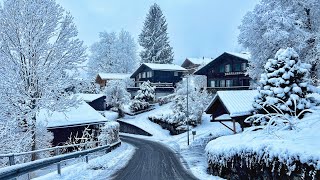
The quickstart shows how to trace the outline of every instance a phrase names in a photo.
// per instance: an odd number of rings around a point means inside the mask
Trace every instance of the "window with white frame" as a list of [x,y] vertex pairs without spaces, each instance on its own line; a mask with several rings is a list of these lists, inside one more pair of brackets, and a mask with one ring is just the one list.
[[221,87],[225,87],[225,80],[220,80],[220,85]]
[[141,73],[138,74],[139,80],[141,77]]
[[242,63],[241,66],[241,70],[244,71],[245,71],[247,67],[247,63]]
[[174,76],[178,76],[178,72],[174,72]]
[[211,80],[210,83],[210,87],[216,87],[216,83],[215,80]]
[[143,72],[142,74],[142,78],[146,78],[146,72]]
[[232,65],[229,64],[225,65],[225,72],[231,72],[231,66]]
[[232,87],[233,85],[233,81],[231,80],[226,80],[226,87]]
[[153,77],[152,76],[152,71],[148,71],[150,72],[147,72],[147,78]]

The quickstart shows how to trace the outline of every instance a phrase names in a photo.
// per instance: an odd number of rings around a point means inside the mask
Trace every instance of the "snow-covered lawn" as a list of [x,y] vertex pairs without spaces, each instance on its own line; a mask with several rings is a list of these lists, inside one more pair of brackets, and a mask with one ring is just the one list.
[[77,180],[84,179],[88,180],[90,179],[95,180],[104,179],[108,179],[112,177],[112,175],[122,168],[128,163],[135,151],[135,148],[131,145],[126,143],[122,143],[121,146],[110,152],[102,156],[98,156],[93,159],[89,159],[89,163],[84,162],[80,162],[66,167],[61,169],[61,176],[57,174],[56,170],[46,175],[34,179],[37,180],[50,180],[54,179],[65,180]]
[[[150,121],[148,118],[149,115],[155,115],[159,113],[163,114],[172,112],[171,107],[171,103],[160,106],[157,105],[155,110],[154,110],[131,117],[127,116],[120,120],[132,124],[148,132],[154,136],[150,137],[135,135],[128,135],[131,136],[147,139],[160,142],[174,150],[178,155],[181,155],[181,160],[186,167],[186,168],[190,169],[193,174],[200,179],[220,179],[219,177],[213,176],[206,173],[207,165],[208,167],[205,151],[205,147],[207,143],[211,140],[221,136],[233,134],[233,132],[225,127],[219,123],[215,122],[210,122],[210,116],[205,114],[203,115],[202,120],[202,124],[190,130],[190,146],[187,145],[187,133],[183,133],[175,136],[170,135],[169,131],[161,128],[161,126]],[[195,134],[194,141],[191,131],[196,130],[196,136]],[[240,130],[240,124],[236,128]],[[230,124],[226,123],[231,126],[231,122]]]
[[272,132],[267,132],[266,130],[254,131],[245,131],[244,133],[228,136],[218,138],[212,141],[207,145],[206,150],[208,153],[208,158],[213,162],[224,165],[226,161],[236,154],[245,157],[249,154],[253,155],[256,154],[261,160],[266,162],[276,158],[282,163],[288,166],[292,170],[296,170],[295,161],[297,160],[303,163],[314,166],[316,170],[320,170],[320,131],[320,111],[317,111],[312,114],[307,115],[296,125],[294,130],[279,130]]

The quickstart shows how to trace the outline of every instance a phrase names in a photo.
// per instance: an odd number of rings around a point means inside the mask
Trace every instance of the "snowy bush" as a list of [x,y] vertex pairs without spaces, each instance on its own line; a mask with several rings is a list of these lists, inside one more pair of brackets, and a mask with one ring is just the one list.
[[[287,124],[289,121],[292,127],[293,121],[299,118],[302,118],[307,109],[311,109],[317,104],[312,97],[311,99],[308,95],[316,92],[316,88],[311,85],[310,79],[308,79],[309,72],[311,65],[301,62],[297,53],[291,48],[286,49],[280,49],[276,54],[274,59],[269,59],[265,66],[265,73],[261,75],[259,94],[255,99],[253,104],[257,114],[247,119],[247,121],[256,124],[265,124],[269,122],[269,124],[276,124],[278,125],[282,123]],[[268,115],[261,115],[266,114]]]
[[131,94],[127,92],[126,87],[124,82],[119,80],[113,80],[108,82],[108,86],[105,89],[106,101],[108,106],[112,106],[118,110],[120,118],[124,116],[123,110],[123,106],[128,103],[129,103]]
[[134,101],[133,99],[130,105],[130,111],[132,112],[136,112],[147,109],[150,107],[150,104],[147,102],[142,101],[134,99]]
[[[197,125],[197,124],[201,123],[201,118],[206,106],[209,102],[209,95],[206,90],[202,87],[195,83],[194,84],[195,80],[193,76],[189,77],[188,90],[187,89],[187,79],[183,80],[178,86],[175,93],[176,95],[174,99],[172,107],[174,116],[175,118],[179,118],[179,120],[184,121],[187,119],[182,120],[185,116],[186,118],[187,112],[189,116],[189,123],[193,125]],[[187,96],[188,97],[188,113],[187,111]]]
[[155,87],[151,86],[151,84],[148,80],[147,82],[143,82],[140,86],[140,90],[138,90],[137,95],[135,97],[136,101],[137,100],[148,102],[152,102],[155,101]]
[[105,145],[114,143],[119,141],[119,130],[120,126],[119,123],[118,123],[114,121],[108,121],[110,122],[106,122],[101,128],[100,135],[98,137],[99,142],[100,140],[101,145]]
[[157,98],[157,103],[158,101],[159,105],[168,104],[166,103],[172,102],[175,97],[175,94],[169,94],[171,95],[164,96]]

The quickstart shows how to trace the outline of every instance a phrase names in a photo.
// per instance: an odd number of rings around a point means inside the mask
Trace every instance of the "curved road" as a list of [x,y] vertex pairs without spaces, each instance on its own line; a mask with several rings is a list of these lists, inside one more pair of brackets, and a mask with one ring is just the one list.
[[136,151],[132,158],[129,162],[126,167],[118,171],[113,177],[114,180],[192,180],[197,178],[192,175],[184,168],[179,159],[172,150],[166,147],[160,143],[155,142],[126,136],[121,136],[121,140],[125,142],[129,143],[136,147]]

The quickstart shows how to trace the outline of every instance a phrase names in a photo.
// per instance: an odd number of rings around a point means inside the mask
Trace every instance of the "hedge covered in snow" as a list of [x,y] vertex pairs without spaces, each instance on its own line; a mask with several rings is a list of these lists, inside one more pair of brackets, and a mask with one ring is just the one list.
[[269,133],[265,130],[255,131],[246,130],[245,133],[221,137],[209,142],[206,147],[206,151],[209,167],[208,169],[209,173],[220,176],[224,178],[241,177],[244,173],[247,177],[256,178],[260,177],[285,178],[291,179],[294,177],[299,177],[303,179],[320,179],[320,135],[319,131],[320,127],[320,112],[314,112],[316,113],[306,115],[296,126],[295,130],[280,130]]
[[134,99],[134,101],[133,99],[130,105],[130,107],[129,107],[131,112],[136,112],[147,109],[150,107],[150,104],[147,102]]

